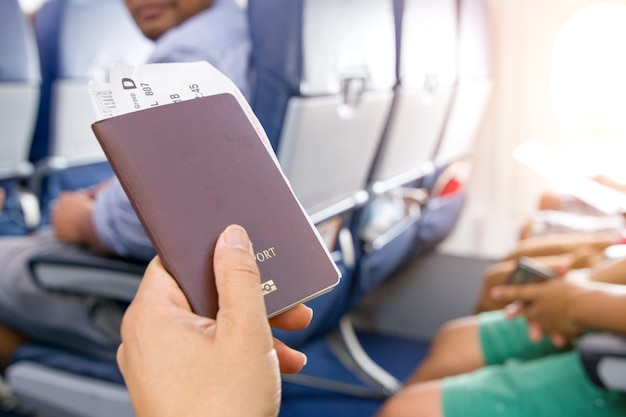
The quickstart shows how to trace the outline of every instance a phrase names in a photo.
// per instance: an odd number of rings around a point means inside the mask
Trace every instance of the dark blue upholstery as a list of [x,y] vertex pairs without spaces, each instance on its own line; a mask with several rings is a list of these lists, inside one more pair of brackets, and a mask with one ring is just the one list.
[[[317,378],[316,384],[305,385],[287,380],[283,382],[283,400],[280,413],[280,417],[317,417],[322,416],[363,417],[372,416],[382,404],[385,398],[363,379],[358,377],[346,364],[341,362],[323,337],[310,343],[302,349],[308,355],[308,363],[300,374]],[[366,351],[372,359],[399,380],[405,380],[425,356],[429,345],[428,341],[358,331],[358,336]],[[332,390],[335,383],[349,385],[348,390],[355,389],[354,394]]]
[[29,232],[30,228],[27,226],[18,196],[19,192],[19,184],[13,179],[8,179],[6,180],[0,180],[0,187],[4,190],[6,195],[0,216],[0,235],[8,236],[11,235],[23,235]]
[[40,61],[42,81],[38,114],[29,158],[31,162],[35,163],[48,155],[49,148],[50,114],[52,87],[53,80],[57,78],[59,69],[59,25],[62,19],[65,0],[52,0],[43,3],[34,18],[34,25]]
[[302,70],[302,24],[303,0],[273,0],[259,1],[251,0],[248,6],[248,12],[253,50],[253,91],[251,105],[264,128],[275,150],[277,150],[288,99],[299,92]]

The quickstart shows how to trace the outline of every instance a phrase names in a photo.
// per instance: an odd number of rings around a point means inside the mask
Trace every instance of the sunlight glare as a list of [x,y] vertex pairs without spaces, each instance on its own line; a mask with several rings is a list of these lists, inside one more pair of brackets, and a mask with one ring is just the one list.
[[554,110],[557,118],[564,128],[573,133],[591,137],[605,137],[626,133],[626,56],[623,52],[626,47],[626,5],[605,3],[587,7],[573,15],[563,26],[555,40],[553,53],[552,72],[552,93]]

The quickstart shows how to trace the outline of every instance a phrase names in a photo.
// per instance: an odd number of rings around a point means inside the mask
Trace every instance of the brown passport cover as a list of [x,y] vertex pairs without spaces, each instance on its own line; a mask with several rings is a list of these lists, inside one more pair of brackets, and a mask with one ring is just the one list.
[[214,246],[221,232],[229,225],[235,223],[245,227],[253,243],[263,282],[273,281],[275,291],[265,294],[267,313],[271,316],[327,291],[339,282],[340,274],[278,168],[234,96],[226,93],[129,113],[95,122],[92,128],[164,265],[178,282],[196,313],[215,318],[218,306],[212,266]]

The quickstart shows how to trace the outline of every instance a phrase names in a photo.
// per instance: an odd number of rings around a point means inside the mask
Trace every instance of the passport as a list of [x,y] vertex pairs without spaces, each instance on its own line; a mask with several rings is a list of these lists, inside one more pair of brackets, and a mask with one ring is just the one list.
[[212,318],[216,316],[218,305],[212,264],[214,248],[220,234],[229,224],[240,224],[248,231],[260,271],[267,313],[270,317],[331,290],[340,281],[341,275],[319,234],[294,194],[279,166],[236,98],[231,93],[222,93],[131,112],[97,121],[92,128],[125,192],[164,265],[183,290],[194,312]]

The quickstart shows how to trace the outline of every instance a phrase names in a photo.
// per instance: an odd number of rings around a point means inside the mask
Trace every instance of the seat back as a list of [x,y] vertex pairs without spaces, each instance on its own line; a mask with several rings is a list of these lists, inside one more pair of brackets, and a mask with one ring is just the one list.
[[392,4],[385,0],[250,0],[248,4],[252,35],[255,71],[255,88],[252,104],[277,153],[279,161],[297,196],[315,223],[363,202],[367,176],[381,137],[391,103],[394,80],[395,44]]
[[490,95],[492,85],[491,32],[487,5],[484,0],[459,0],[459,28],[458,79],[451,109],[444,131],[435,156],[435,165],[443,165],[459,158],[470,155],[479,126],[483,118]]
[[[137,64],[145,62],[154,45],[143,35],[132,20],[122,0],[50,0],[55,5],[42,8],[41,13],[55,14],[56,20],[48,19],[44,16],[37,16],[37,20],[48,25],[37,29],[45,32],[40,38],[41,53],[55,55],[50,57],[52,74],[48,74],[50,94],[48,106],[42,106],[39,112],[48,112],[47,136],[42,140],[48,142],[42,147],[47,149],[45,156],[37,162],[37,170],[31,182],[31,187],[40,198],[45,223],[48,202],[63,190],[87,187],[99,182],[112,174],[102,150],[91,130],[91,124],[97,119],[88,92],[89,81],[105,81],[111,64]],[[81,177],[79,182],[72,177]]]
[[[51,141],[52,147],[50,151],[51,156],[65,158],[69,165],[82,164],[87,162],[105,160],[104,155],[91,130],[91,124],[96,118],[86,88],[89,81],[105,81],[111,64],[137,64],[144,63],[152,49],[152,43],[143,36],[132,19],[122,0],[66,0],[59,33],[59,73],[53,85],[53,100],[51,109],[54,119]],[[114,30],[109,26],[114,22]]]
[[422,176],[431,169],[431,163],[445,124],[455,88],[457,67],[457,2],[453,0],[432,1],[428,0],[395,0],[395,5],[398,40],[398,65],[397,69],[398,83],[395,90],[394,104],[385,136],[375,165],[371,174],[372,189],[378,194]]
[[389,278],[409,260],[433,249],[451,233],[459,217],[465,201],[463,186],[471,171],[471,160],[463,158],[469,153],[477,127],[483,116],[490,85],[489,33],[485,0],[393,0],[396,19],[398,56],[397,73],[398,78],[392,110],[380,150],[371,173],[369,188],[372,196],[369,204],[360,212],[355,226],[364,252],[360,257],[359,288],[365,293]]
[[40,73],[35,41],[32,29],[17,0],[8,0],[0,3],[0,37],[3,41],[0,45],[0,102],[2,106],[0,113],[0,125],[4,128],[0,142],[0,179],[28,175],[32,168],[28,162],[28,152],[34,124],[39,97]]
[[586,334],[582,337],[576,347],[578,353],[587,375],[594,384],[603,389],[618,391],[623,393],[626,392],[626,336],[622,334],[605,332],[594,332]]

